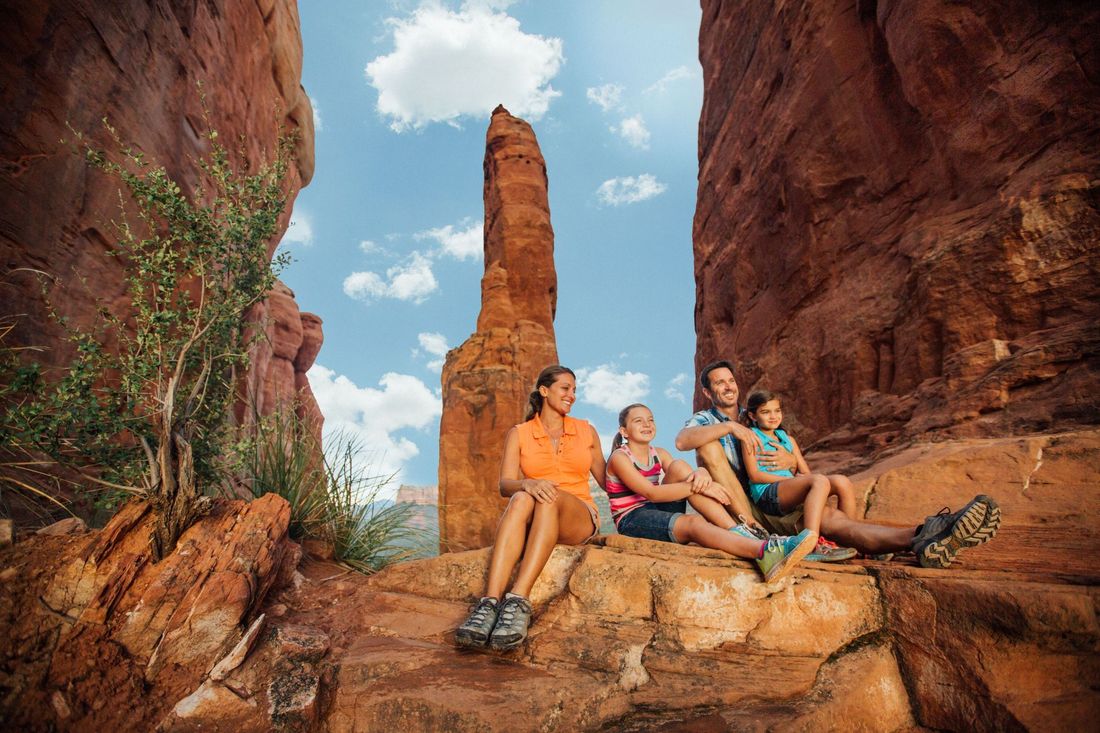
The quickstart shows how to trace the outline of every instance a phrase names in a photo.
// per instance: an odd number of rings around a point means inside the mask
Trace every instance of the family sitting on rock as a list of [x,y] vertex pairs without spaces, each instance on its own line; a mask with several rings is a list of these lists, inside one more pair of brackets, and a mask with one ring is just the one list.
[[[700,383],[712,406],[693,415],[674,440],[678,451],[696,450],[698,469],[651,444],[657,432],[652,413],[644,404],[634,404],[622,409],[610,456],[605,460],[597,432],[588,422],[567,416],[577,397],[574,371],[558,364],[542,370],[530,395],[527,421],[510,429],[506,437],[499,484],[500,493],[510,499],[500,521],[490,560],[486,591],[454,635],[459,646],[511,650],[525,641],[532,608],[527,596],[556,544],[580,545],[598,534],[598,512],[588,488],[589,474],[606,490],[619,534],[661,541],[696,544],[755,561],[767,581],[775,581],[790,572],[800,560],[839,561],[861,554],[874,557],[912,551],[923,567],[947,567],[960,551],[993,538],[1001,517],[994,500],[981,494],[955,513],[945,509],[916,526],[894,527],[858,520],[851,483],[843,476],[812,473],[794,439],[782,429],[781,399],[769,392],[754,392],[742,409],[731,363],[721,360],[703,368]],[[518,561],[519,567],[509,592],[504,591]],[[837,509],[826,503],[835,494]],[[697,513],[686,513],[688,503]]]

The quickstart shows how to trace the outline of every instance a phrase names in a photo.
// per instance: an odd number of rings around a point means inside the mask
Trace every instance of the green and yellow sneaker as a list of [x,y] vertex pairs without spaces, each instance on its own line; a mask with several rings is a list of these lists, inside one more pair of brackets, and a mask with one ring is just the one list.
[[795,568],[798,562],[815,548],[818,538],[818,534],[810,530],[804,530],[797,535],[788,537],[778,536],[773,536],[766,541],[763,557],[755,560],[764,577],[766,583],[782,578]]

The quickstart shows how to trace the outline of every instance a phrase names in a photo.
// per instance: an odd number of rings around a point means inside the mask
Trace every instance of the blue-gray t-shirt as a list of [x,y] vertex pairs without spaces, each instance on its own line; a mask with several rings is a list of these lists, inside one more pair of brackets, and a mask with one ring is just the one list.
[[[744,482],[744,474],[738,441],[730,433],[721,437],[720,441],[727,459],[737,476]],[[685,423],[685,427],[691,427],[720,424],[734,420],[714,407],[712,407],[693,414]]]

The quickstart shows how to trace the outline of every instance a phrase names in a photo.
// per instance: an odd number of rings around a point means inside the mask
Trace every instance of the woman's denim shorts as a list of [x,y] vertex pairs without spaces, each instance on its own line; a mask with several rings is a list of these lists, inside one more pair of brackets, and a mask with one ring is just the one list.
[[620,518],[617,528],[618,532],[625,536],[678,543],[673,533],[673,528],[678,518],[685,514],[681,511],[672,511],[660,508],[647,504],[632,510]]
[[774,482],[767,485],[760,497],[754,502],[763,514],[770,516],[781,516],[784,514],[781,510],[778,495],[778,486],[779,482]]

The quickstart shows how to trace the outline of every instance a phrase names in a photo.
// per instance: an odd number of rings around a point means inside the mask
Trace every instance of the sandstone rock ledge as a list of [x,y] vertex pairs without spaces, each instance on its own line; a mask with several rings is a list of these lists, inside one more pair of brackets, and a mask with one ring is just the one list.
[[1095,514],[1100,430],[1052,436],[928,444],[894,455],[857,479],[868,493],[869,514],[881,520],[922,517],[986,489],[1003,500],[1004,522],[995,542],[966,553],[948,570],[923,570],[908,560],[827,565],[808,562],[788,579],[765,585],[749,563],[706,550],[612,536],[595,546],[556,549],[533,594],[537,614],[528,643],[514,655],[458,651],[452,645],[452,632],[483,585],[489,550],[468,551],[396,566],[365,581],[320,563],[306,566],[304,583],[276,598],[293,609],[286,620],[325,630],[332,642],[333,688],[324,717],[329,731],[786,730],[1042,730],[1083,728],[1100,713],[1100,697],[1092,682],[1100,677],[1096,537],[1083,518]]
[[488,548],[400,564],[368,579],[326,561],[299,562],[300,550],[286,538],[287,506],[278,497],[224,503],[185,534],[176,552],[157,566],[147,561],[147,511],[131,504],[99,533],[24,537],[0,552],[0,722],[25,730],[301,731],[635,731],[818,730],[905,731],[925,728],[976,731],[1085,729],[1100,715],[1097,535],[1088,524],[1100,511],[1100,430],[1064,434],[918,445],[885,458],[855,480],[866,492],[868,515],[884,521],[921,517],[986,489],[1001,500],[1004,521],[995,542],[964,554],[950,570],[925,570],[906,560],[802,565],[787,579],[765,585],[750,563],[702,549],[611,536],[586,547],[557,547],[532,594],[537,612],[528,643],[511,655],[459,651],[451,635],[485,580]]

